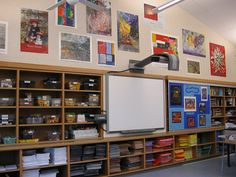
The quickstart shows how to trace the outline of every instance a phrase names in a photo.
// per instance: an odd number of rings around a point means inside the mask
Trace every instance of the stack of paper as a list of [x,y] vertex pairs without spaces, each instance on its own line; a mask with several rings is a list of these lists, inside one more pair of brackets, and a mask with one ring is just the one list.
[[71,161],[81,161],[82,153],[82,146],[78,145],[73,145],[75,146],[71,146],[70,149],[70,157]]
[[0,172],[5,171],[6,170],[4,166],[0,166]]
[[71,171],[71,177],[84,176],[85,172],[85,168],[84,165],[72,165],[71,168],[70,173]]
[[54,165],[62,164],[66,164],[67,162],[67,156],[66,147],[63,147],[59,148],[52,148],[48,151],[51,153],[51,163],[56,164]]
[[121,160],[118,158],[114,158],[116,159],[111,159],[110,162],[110,173],[120,173],[121,171],[121,165],[120,164]]
[[119,145],[120,149],[120,155],[122,156],[127,155],[131,154],[130,153],[129,149],[131,145],[127,143],[123,143],[125,144],[121,144]]
[[96,158],[102,158],[106,157],[106,144],[96,144],[96,156],[95,154]]
[[17,165],[13,164],[9,165],[5,165],[5,169],[8,170],[16,170],[17,169]]
[[37,169],[35,170],[23,171],[23,177],[39,177],[39,169]]
[[116,157],[120,157],[120,149],[119,145],[115,144],[111,144],[110,147],[110,157],[112,158]]
[[122,160],[121,165],[122,169],[129,170],[133,170],[141,168],[141,160],[140,156],[135,156],[137,157],[129,157]]
[[50,157],[50,153],[38,153],[40,154],[36,154],[37,164],[41,166],[45,165],[49,165]]
[[57,175],[57,173],[59,173],[58,169],[50,169],[48,170],[44,170],[40,172],[40,177],[56,177]]
[[146,157],[146,166],[148,167],[153,165],[154,159],[154,155],[152,154],[147,154]]
[[153,141],[146,141],[145,144],[146,148],[146,152],[152,152],[153,150]]
[[139,141],[133,141],[131,144],[131,153],[135,154],[138,153],[143,153],[144,145],[142,140],[137,140]]
[[84,161],[87,160],[91,160],[95,158],[95,147],[96,149],[95,145],[91,145],[87,146],[84,146],[83,150],[83,154],[82,158]]
[[28,156],[23,156],[22,160],[23,162],[23,167],[25,168],[29,167],[33,167],[38,166],[36,155],[32,155]]
[[102,168],[102,162],[95,162],[97,163],[92,163],[86,164],[85,168],[86,168],[85,172],[85,176],[99,176],[99,172]]

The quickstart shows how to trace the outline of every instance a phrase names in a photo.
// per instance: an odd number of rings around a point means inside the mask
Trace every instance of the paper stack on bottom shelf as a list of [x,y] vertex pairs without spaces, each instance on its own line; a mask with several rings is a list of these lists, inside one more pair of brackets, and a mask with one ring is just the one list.
[[43,170],[40,172],[40,176],[38,177],[56,177],[59,172],[58,169],[50,169],[46,170]]
[[71,146],[70,149],[70,160],[73,161],[81,161],[83,152],[82,146],[78,145],[73,145],[75,146]]
[[135,156],[137,157],[130,157],[122,159],[121,164],[121,168],[127,170],[133,170],[141,168],[141,157],[139,156]]
[[131,154],[130,153],[129,149],[131,145],[127,143],[122,143],[124,144],[119,144],[120,151],[120,155],[123,156]]
[[26,168],[38,166],[49,165],[50,155],[50,153],[38,153],[36,154],[27,156],[27,155],[22,157],[24,158],[22,159],[23,163],[23,167]]
[[120,173],[121,171],[121,166],[120,162],[121,164],[121,159],[119,158],[113,158],[115,159],[111,159],[110,162],[110,173]]
[[152,141],[147,141],[145,142],[146,152],[152,152],[153,150],[153,145],[154,141],[150,140]]
[[102,170],[102,164],[104,163],[100,162],[95,162],[97,163],[92,163],[86,164],[85,169],[86,169],[85,172],[85,176],[99,176],[100,174],[101,168]]
[[37,164],[41,166],[45,165],[49,165],[50,155],[50,153],[43,153],[39,154],[36,154]]
[[95,155],[98,160],[98,158],[102,158],[106,157],[106,146],[107,148],[106,144],[96,144],[96,155]]
[[90,160],[94,159],[95,157],[95,145],[91,145],[87,146],[84,146],[83,150],[83,154],[82,159],[83,161]]
[[136,154],[143,153],[144,145],[142,140],[138,140],[136,141],[132,141],[131,145],[130,149],[131,147],[131,153]]
[[39,174],[39,169],[37,169],[35,170],[23,171],[23,177],[39,177],[40,173]]
[[152,166],[155,159],[154,160],[154,155],[152,154],[147,154],[146,157],[146,165],[147,167]]
[[84,176],[85,173],[85,169],[84,165],[72,165],[71,167],[70,174],[71,172],[71,177]]
[[112,158],[116,157],[120,157],[120,149],[119,145],[115,144],[111,144],[110,147],[110,157]]
[[58,148],[51,148],[44,151],[49,152],[50,152],[51,156],[51,163],[56,165],[65,164],[67,163],[67,152],[66,147],[62,147]]

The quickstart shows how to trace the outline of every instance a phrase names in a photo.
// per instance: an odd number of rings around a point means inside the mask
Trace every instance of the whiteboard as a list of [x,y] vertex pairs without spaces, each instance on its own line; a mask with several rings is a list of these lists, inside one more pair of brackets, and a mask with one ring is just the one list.
[[106,77],[106,105],[108,117],[108,122],[107,124],[108,132],[120,132],[145,130],[158,129],[165,129],[165,95],[164,97],[165,84],[164,80],[160,79],[146,78],[134,77],[111,75],[108,74]]

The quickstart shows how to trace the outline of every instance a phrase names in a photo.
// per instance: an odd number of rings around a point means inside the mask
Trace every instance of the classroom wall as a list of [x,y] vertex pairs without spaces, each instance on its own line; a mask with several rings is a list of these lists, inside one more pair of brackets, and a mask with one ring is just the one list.
[[[163,34],[168,34],[179,38],[179,48],[180,68],[180,72],[172,71],[168,71],[167,69],[154,64],[147,66],[145,71],[146,73],[166,75],[185,76],[207,79],[211,79],[229,81],[236,81],[234,66],[236,63],[236,57],[235,46],[233,45],[205,25],[192,16],[186,11],[177,6],[171,8],[163,12],[162,11],[163,20],[163,24],[161,27],[156,25],[145,25],[143,17],[143,4],[146,3],[156,6],[167,1],[159,0],[137,0],[133,1],[121,0],[110,0],[112,4],[112,37],[92,35],[94,34],[86,34],[86,9],[84,5],[77,5],[77,29],[57,26],[55,24],[55,11],[49,11],[49,54],[41,54],[20,52],[20,34],[21,8],[28,8],[42,10],[46,9],[56,1],[54,0],[13,0],[9,1],[0,1],[0,21],[8,21],[9,25],[9,38],[8,51],[7,55],[0,54],[0,60],[3,61],[29,63],[53,65],[78,67],[111,70],[127,69],[129,59],[134,59],[141,60],[150,55],[151,53],[151,35],[150,31],[154,31]],[[97,51],[97,47],[96,45],[97,39],[103,39],[117,42],[117,10],[139,15],[140,47],[140,53],[136,53],[120,51],[116,49],[116,67],[104,67],[98,66]],[[92,37],[92,47],[93,51],[92,56],[92,63],[88,63],[64,61],[59,60],[59,32],[68,32],[88,35]],[[183,54],[182,43],[182,28],[187,29],[201,33],[205,35],[207,48],[207,57],[205,58],[188,55]],[[227,78],[210,76],[209,47],[209,42],[220,44],[225,46],[226,52]],[[201,75],[197,76],[194,76],[187,74],[186,61],[187,58],[198,60],[201,64]]]

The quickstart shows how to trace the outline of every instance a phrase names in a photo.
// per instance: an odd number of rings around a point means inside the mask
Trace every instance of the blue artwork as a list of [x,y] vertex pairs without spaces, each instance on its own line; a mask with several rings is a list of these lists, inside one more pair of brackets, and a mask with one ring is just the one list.
[[169,118],[169,129],[170,131],[187,129],[196,128],[204,128],[209,127],[211,126],[210,105],[210,94],[209,96],[210,87],[206,85],[190,84],[185,83],[181,83],[169,82]]

